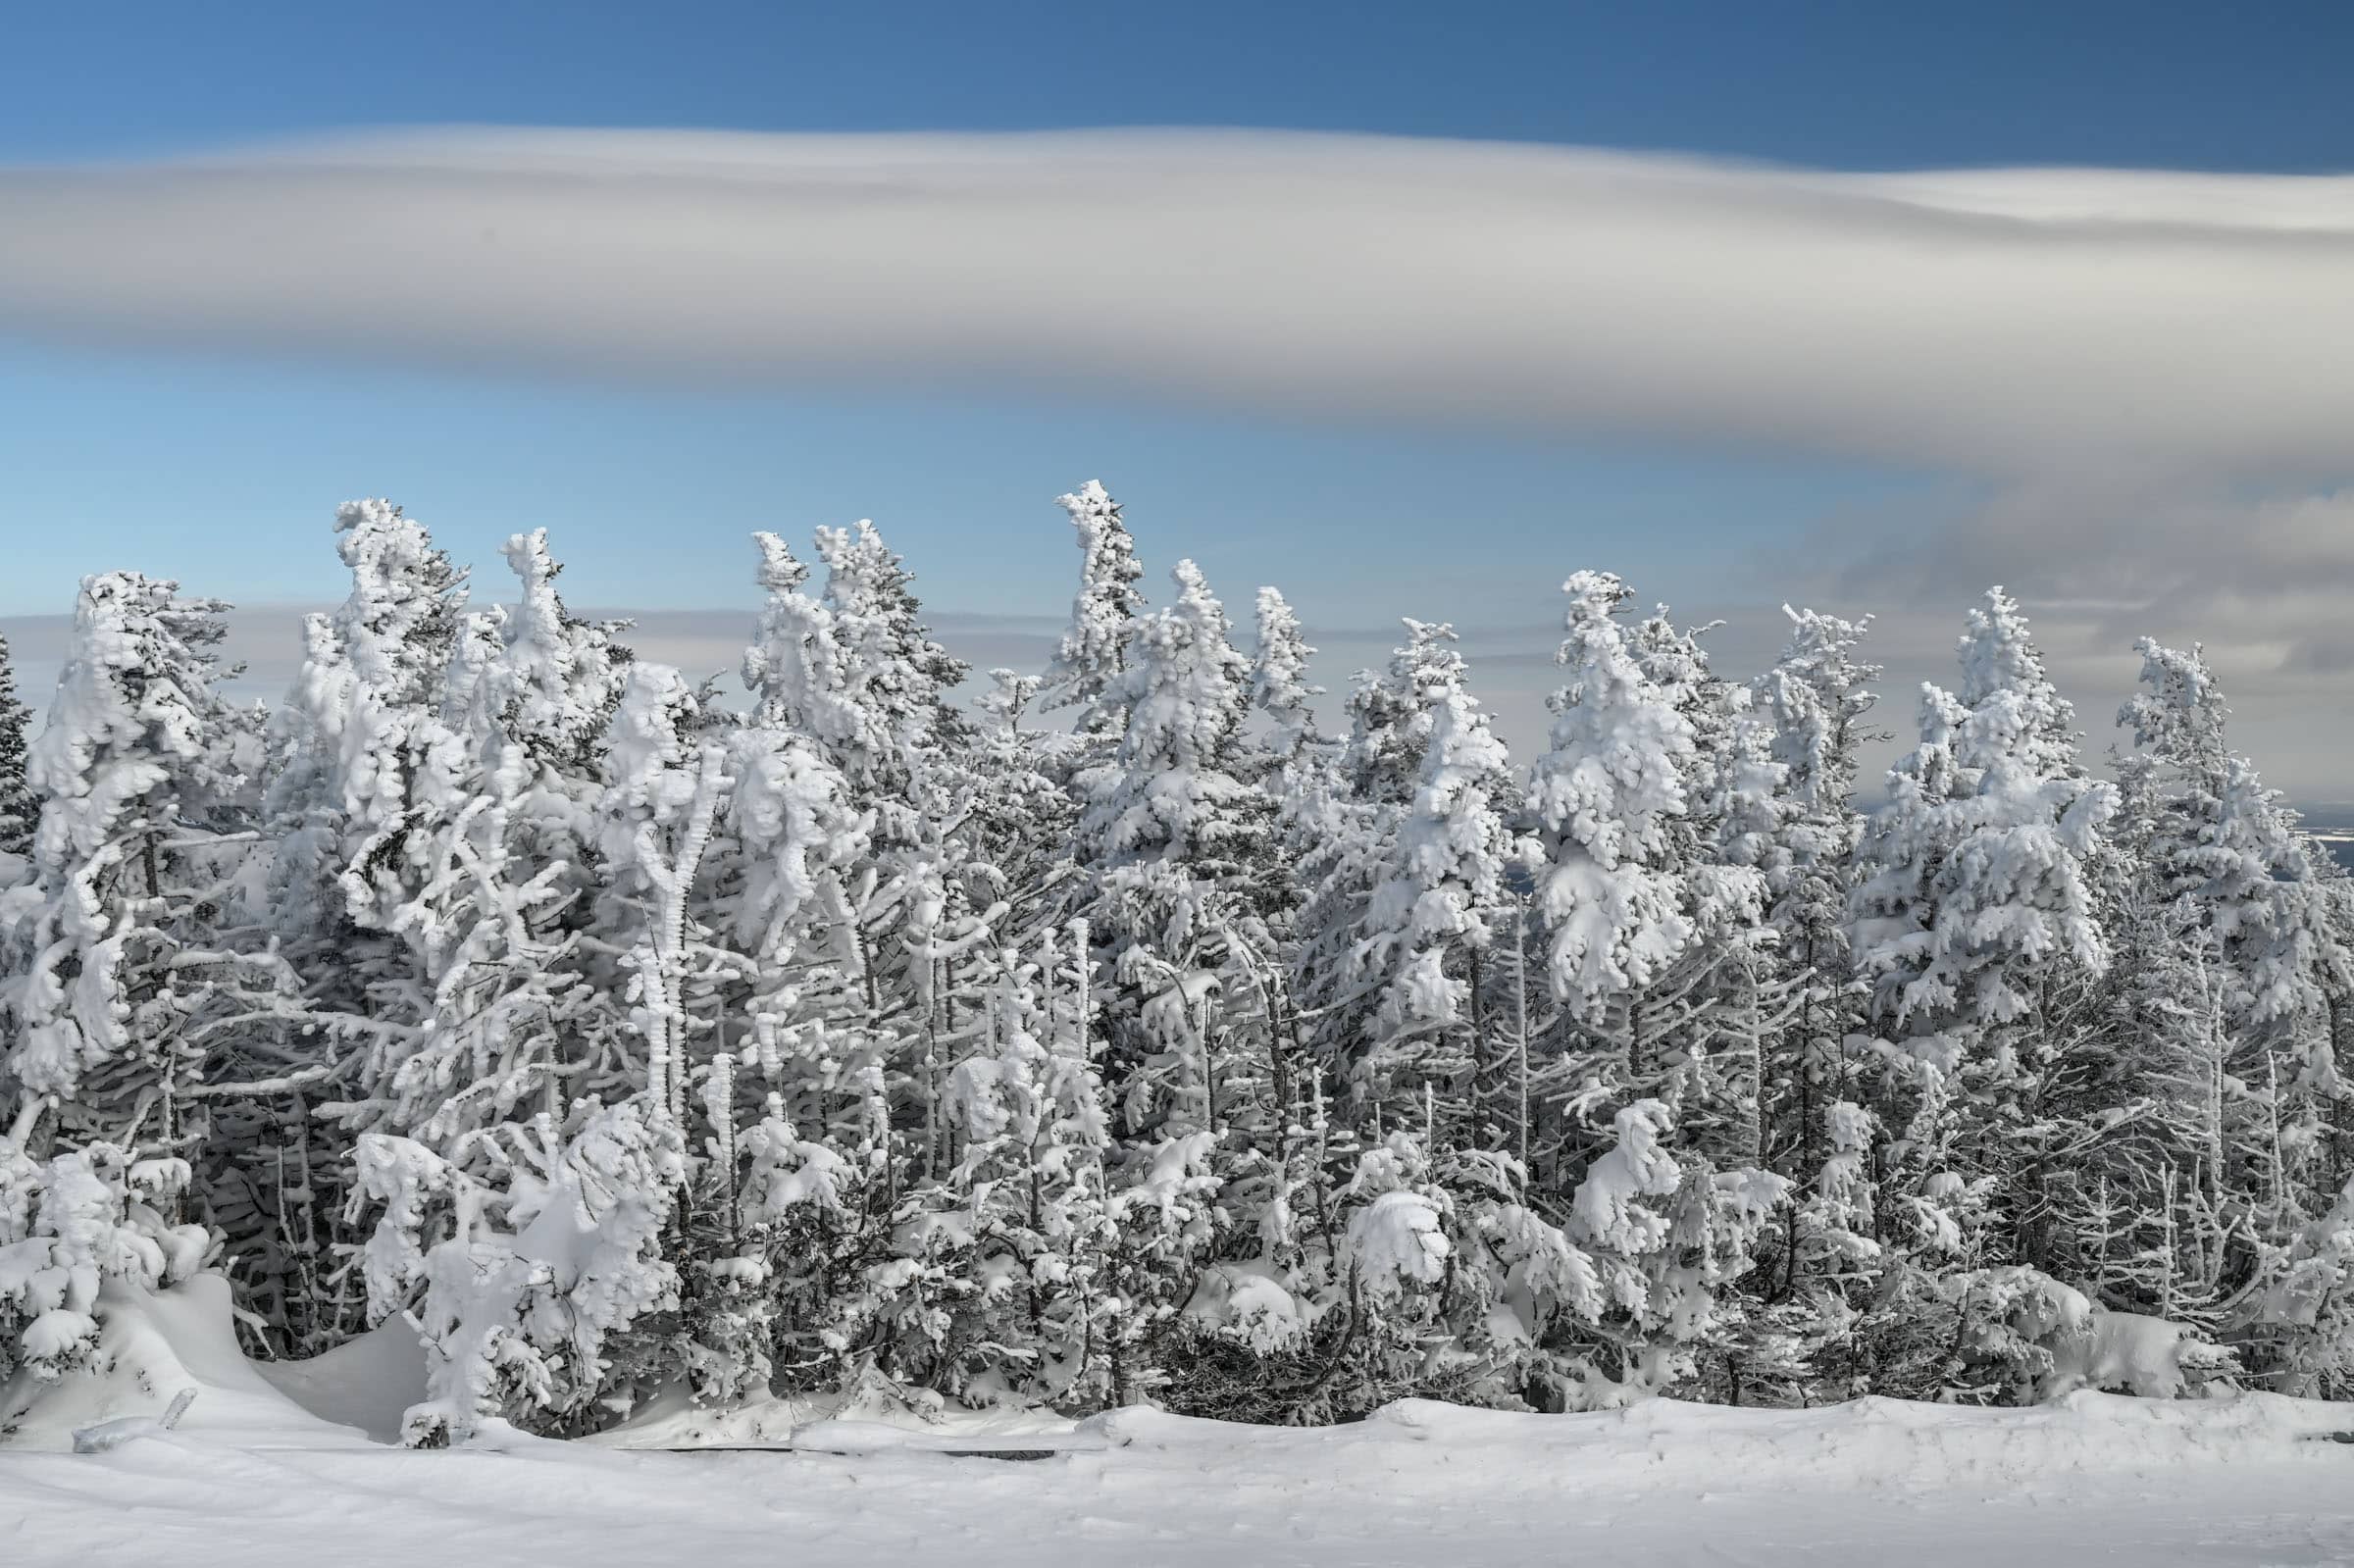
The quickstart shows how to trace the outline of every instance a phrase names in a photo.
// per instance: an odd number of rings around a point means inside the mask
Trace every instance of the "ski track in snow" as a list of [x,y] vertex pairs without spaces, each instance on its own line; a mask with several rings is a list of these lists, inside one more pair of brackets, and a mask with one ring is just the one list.
[[673,1563],[811,1565],[951,1561],[969,1568],[1093,1563],[1208,1565],[1632,1562],[1666,1564],[2192,1563],[2260,1565],[2354,1562],[2354,1446],[2309,1440],[2335,1418],[2324,1407],[2253,1398],[2201,1407],[2081,1396],[2030,1411],[1962,1410],[1872,1401],[1817,1412],[1765,1412],[1656,1404],[1610,1416],[1519,1418],[1408,1403],[1360,1426],[1278,1432],[1121,1411],[1103,1424],[1118,1447],[1018,1463],[926,1453],[634,1452],[518,1438],[506,1451],[221,1447],[196,1435],[133,1442],[107,1455],[0,1452],[0,1560],[25,1567],[160,1560],[188,1568],[556,1561],[572,1568]]

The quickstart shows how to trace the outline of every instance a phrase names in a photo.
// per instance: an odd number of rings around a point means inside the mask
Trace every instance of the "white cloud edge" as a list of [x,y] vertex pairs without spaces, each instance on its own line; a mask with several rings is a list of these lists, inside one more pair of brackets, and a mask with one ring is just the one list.
[[2009,477],[2121,462],[2211,475],[2354,463],[2354,177],[2059,169],[1850,174],[1546,146],[1270,131],[1128,131],[856,135],[446,127],[137,163],[0,168],[0,329],[69,341],[228,347],[694,383],[1015,383],[1091,393],[1109,388],[1254,412],[1493,426],[1577,437],[1616,431],[1796,447]]

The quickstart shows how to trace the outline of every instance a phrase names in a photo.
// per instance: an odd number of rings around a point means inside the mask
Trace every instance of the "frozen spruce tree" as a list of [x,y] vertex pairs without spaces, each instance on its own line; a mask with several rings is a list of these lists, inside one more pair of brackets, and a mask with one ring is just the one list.
[[1966,698],[1924,689],[1920,744],[1890,773],[1891,807],[1876,816],[1858,852],[1866,871],[1856,890],[1854,936],[1880,1013],[1905,1029],[1911,1055],[1949,1076],[1976,1054],[1997,1077],[2015,1073],[2018,1037],[2004,1027],[2031,1014],[2056,964],[2096,971],[2106,962],[2107,941],[2095,919],[2088,865],[2115,801],[2114,789],[2086,778],[2075,754],[2071,707],[2052,689],[2013,601],[1996,588],[1962,641]]
[[464,574],[397,505],[362,499],[336,509],[336,544],[352,585],[336,610],[304,619],[302,666],[267,727],[268,784],[263,799],[265,889],[255,923],[300,984],[303,1005],[277,1010],[284,1029],[253,1075],[279,1084],[274,1094],[235,1097],[218,1104],[204,1187],[255,1337],[275,1350],[315,1354],[361,1325],[359,1292],[336,1275],[333,1251],[351,1239],[341,1220],[349,1193],[350,1140],[314,1112],[357,1051],[406,1032],[419,974],[411,947],[384,920],[415,891],[440,784],[461,742],[444,718],[444,686],[463,614]]
[[1754,690],[1714,671],[1703,641],[1713,627],[1679,627],[1663,605],[1634,629],[1639,665],[1689,725],[1693,739],[1685,811],[1666,825],[1669,860],[1680,867],[1696,940],[1674,978],[1641,1004],[1638,1036],[1646,1043],[1635,1065],[1662,1076],[1643,1089],[1671,1098],[1682,1136],[1714,1158],[1764,1164],[1772,1152],[1769,1100],[1779,1035],[1797,1006],[1796,978],[1788,973],[1778,935],[1766,918],[1772,888],[1787,876],[1794,855],[1788,839],[1794,812],[1784,766],[1772,756],[1772,724],[1757,711]]
[[1076,707],[1076,728],[1084,734],[1116,734],[1125,721],[1119,693],[1124,681],[1128,644],[1146,603],[1135,585],[1143,574],[1118,506],[1100,481],[1090,481],[1077,491],[1056,498],[1070,519],[1082,556],[1081,580],[1069,622],[1047,672],[1045,693],[1049,708]]
[[333,1108],[347,1125],[416,1138],[441,1151],[469,1133],[540,1110],[558,1110],[612,1004],[599,993],[581,936],[590,922],[598,862],[595,809],[603,793],[606,734],[631,662],[609,627],[573,617],[553,585],[558,570],[541,531],[512,536],[504,551],[522,589],[516,606],[468,617],[457,631],[445,699],[449,734],[428,747],[412,809],[372,835],[344,882],[359,919],[400,937],[415,981],[399,993],[401,1029],[373,1032],[356,1070],[356,1092]]
[[843,661],[847,696],[861,718],[860,756],[845,760],[845,770],[855,778],[865,771],[882,782],[905,788],[920,773],[925,756],[939,748],[960,745],[970,737],[969,722],[950,697],[969,670],[933,640],[911,586],[914,578],[869,521],[848,529],[818,529],[815,545],[828,570],[824,596],[832,635]]
[[10,1085],[66,1138],[185,1150],[190,1092],[201,1085],[205,1060],[196,1012],[219,985],[235,991],[238,956],[209,949],[208,906],[236,861],[225,858],[211,812],[239,786],[225,745],[227,714],[216,688],[222,604],[179,597],[176,583],[113,572],[84,580],[57,697],[29,759],[29,781],[43,802],[27,885],[9,903],[15,1027],[7,1066]]
[[1690,807],[1688,777],[1698,750],[1692,725],[1667,691],[1646,675],[1626,629],[1613,617],[1629,596],[1623,582],[1610,574],[1581,572],[1566,580],[1568,635],[1558,655],[1567,680],[1553,700],[1552,746],[1535,764],[1527,798],[1545,861],[1536,897],[1547,928],[1548,970],[1554,993],[1591,1026],[1629,1037],[1639,1025],[1633,997],[1664,979],[1696,936],[1676,856],[1677,828]]
[[831,606],[805,591],[806,570],[774,534],[755,534],[766,599],[742,671],[755,707],[739,740],[743,804],[723,844],[743,866],[747,892],[734,918],[736,943],[755,957],[751,1002],[763,1072],[804,1128],[842,1138],[844,1150],[876,1138],[878,1123],[888,1124],[887,1078],[894,1042],[877,1018],[883,994],[855,888],[885,882],[876,858],[906,842],[914,826],[904,798],[877,784],[874,761],[879,720],[858,702]]
[[[979,1041],[949,1077],[947,1099],[957,1151],[950,1183],[963,1197],[955,1222],[974,1239],[963,1256],[962,1308],[940,1336],[941,1379],[970,1402],[1093,1403],[1107,1393],[1108,1366],[1097,1347],[1119,1327],[1107,1309],[1105,1275],[1114,1239],[1104,1187],[1111,1142],[1094,1043],[1084,924],[1044,935],[1033,958],[1002,954],[984,1010]],[[974,1353],[983,1344],[998,1350],[988,1359]]]
[[1216,1125],[1218,1060],[1229,1033],[1220,1020],[1224,970],[1262,958],[1266,944],[1258,918],[1269,872],[1270,802],[1242,779],[1250,664],[1230,643],[1225,613],[1191,561],[1175,568],[1176,596],[1170,607],[1139,623],[1121,688],[1129,718],[1116,758],[1081,778],[1091,802],[1080,826],[1082,850],[1097,870],[1096,928],[1118,976],[1117,988],[1106,999],[1128,1050],[1130,1119],[1148,1127],[1167,1116],[1195,1129]]
[[[2143,656],[2142,692],[2123,708],[2119,722],[2132,730],[2136,750],[2120,764],[2124,805],[2121,830],[2150,885],[2150,896],[2171,906],[2175,924],[2213,931],[2231,979],[2229,1003],[2236,1034],[2279,1068],[2293,1087],[2334,1081],[2329,1009],[2348,991],[2350,977],[2326,855],[2311,843],[2278,794],[2266,788],[2252,761],[2229,750],[2223,691],[2199,649],[2174,650],[2145,637],[2136,646]],[[2242,1062],[2250,1081],[2271,1074],[2272,1067]]]
[[1444,1088],[1451,1105],[1464,1102],[1491,1047],[1487,960],[1504,902],[1504,873],[1514,848],[1501,813],[1510,800],[1508,753],[1464,684],[1461,659],[1447,645],[1418,671],[1427,738],[1419,783],[1397,822],[1388,876],[1373,890],[1356,948],[1361,973],[1378,986],[1379,999],[1358,1072],[1377,1095],[1405,1090],[1409,1105],[1427,1086]]
[[1346,708],[1350,723],[1339,766],[1350,795],[1358,800],[1401,807],[1417,788],[1428,743],[1429,710],[1422,699],[1427,674],[1433,668],[1461,665],[1453,626],[1403,619],[1407,639],[1396,648],[1382,672],[1357,671]]
[[1316,650],[1306,644],[1298,617],[1276,587],[1262,587],[1257,591],[1256,641],[1251,683],[1252,705],[1268,716],[1273,728],[1271,748],[1276,757],[1289,760],[1319,739],[1312,703],[1325,689],[1307,683],[1306,667]]
[[932,639],[911,587],[913,577],[868,522],[850,531],[819,529],[816,546],[828,572],[823,601],[847,679],[843,695],[855,715],[860,741],[835,756],[860,810],[873,812],[871,889],[855,911],[855,937],[868,999],[865,1026],[889,1061],[891,1100],[916,1126],[921,1147],[911,1150],[926,1181],[940,1177],[947,1161],[942,1094],[949,1063],[940,1040],[975,1012],[988,978],[982,955],[1007,906],[987,866],[976,861],[971,827],[973,724],[952,696],[968,670]]
[[2074,1092],[2103,1050],[2097,982],[2111,955],[2097,878],[2115,790],[2086,777],[2073,750],[2073,712],[2050,684],[2015,603],[1998,588],[1972,616],[1961,646],[1965,698],[1924,687],[1919,744],[1890,770],[1888,804],[1873,817],[1860,846],[1851,908],[1855,961],[1872,988],[1871,1018],[1890,1037],[1884,1117],[1899,1142],[1880,1204],[1894,1270],[1880,1299],[1897,1331],[1916,1323],[1939,1274],[1970,1263],[2018,1263],[2040,1269],[2065,1266],[2066,1214],[2086,1197],[2073,1183],[2100,1127],[2099,1110]]
[[551,781],[562,780],[569,792],[585,792],[599,771],[607,725],[619,701],[632,654],[614,639],[623,624],[585,621],[572,614],[554,585],[563,566],[549,552],[545,529],[511,536],[502,553],[521,583],[520,599],[501,627],[504,648],[474,717],[496,741],[521,748],[523,761]]
[[1374,1036],[1383,987],[1379,974],[1368,974],[1365,925],[1375,893],[1397,871],[1402,820],[1419,787],[1429,747],[1431,712],[1423,697],[1435,671],[1438,685],[1459,680],[1461,664],[1451,626],[1404,620],[1407,636],[1381,672],[1357,671],[1346,706],[1350,729],[1335,757],[1289,770],[1283,779],[1282,830],[1299,892],[1292,968],[1305,1037],[1336,1075],[1336,1084],[1357,1085],[1356,1068]]
[[27,778],[29,711],[19,697],[16,674],[5,637],[0,637],[0,855],[23,855],[28,852],[39,810]]
[[[379,906],[378,877],[400,880],[399,836],[425,802],[432,775],[445,763],[434,753],[455,741],[444,722],[445,684],[463,615],[465,576],[401,508],[380,500],[361,500],[336,509],[337,550],[351,575],[351,590],[336,611],[305,618],[303,663],[271,727],[274,772],[267,802],[276,842],[274,891],[289,945],[365,986],[379,955],[353,952],[361,918]],[[365,846],[378,848],[365,868],[354,868]]]
[[1778,1005],[1763,997],[1758,932],[1766,878],[1757,863],[1773,842],[1775,778],[1760,725],[1733,709],[1733,687],[1712,675],[1694,637],[1658,618],[1632,629],[1615,619],[1627,590],[1608,574],[1582,573],[1569,579],[1568,635],[1559,654],[1568,679],[1554,698],[1552,748],[1535,765],[1526,800],[1539,844],[1534,908],[1544,927],[1552,993],[1578,1031],[1577,1048],[1551,1063],[1552,1075],[1595,1103],[1617,1093],[1666,1098],[1688,1136],[1707,1134],[1716,1158],[1754,1162],[1759,1045]]
[[1561,1106],[1531,1151],[1561,1180],[1646,1142],[1660,1144],[1661,1209],[1618,1236],[1588,1225],[1587,1237],[1640,1273],[1626,1243],[1658,1234],[1679,1236],[1639,1292],[1621,1271],[1613,1383],[1702,1376],[1730,1392],[1744,1349],[1732,1316],[1660,1307],[1671,1295],[1697,1309],[1748,1270],[1754,1241],[1787,1187],[1764,1169],[1765,1040],[1787,1020],[1787,998],[1765,960],[1774,944],[1761,936],[1767,864],[1781,854],[1783,771],[1769,757],[1769,736],[1739,690],[1711,672],[1696,635],[1657,616],[1633,628],[1616,619],[1629,594],[1616,577],[1585,572],[1568,579],[1568,634],[1559,654],[1568,679],[1553,700],[1552,748],[1536,762],[1526,798],[1539,848],[1534,904],[1545,926],[1547,969],[1562,1042],[1534,1100]]
[[242,864],[243,839],[221,826],[242,791],[230,746],[235,729],[217,687],[222,604],[179,597],[176,584],[123,572],[85,578],[55,700],[27,762],[28,781],[42,802],[27,876],[2,903],[8,1043],[0,1064],[0,1361],[26,1360],[46,1377],[85,1358],[98,1336],[97,1287],[108,1277],[153,1288],[192,1272],[210,1243],[184,1197],[210,1131],[209,1104],[240,1076],[245,1030],[281,1000],[281,974],[270,955],[230,944],[218,916]]
[[659,995],[633,1015],[594,939],[609,735],[632,661],[607,625],[580,620],[561,601],[544,531],[513,535],[504,552],[521,587],[515,607],[466,618],[456,629],[444,701],[448,736],[430,746],[413,809],[362,848],[360,868],[399,864],[399,873],[347,879],[365,920],[400,937],[416,982],[401,994],[400,1028],[377,1034],[354,1063],[354,1093],[322,1109],[360,1133],[351,1218],[375,1210],[368,1278],[371,1318],[412,1312],[427,1342],[432,1403],[411,1415],[411,1442],[443,1442],[492,1418],[557,1426],[606,1391],[604,1336],[672,1294],[667,1265],[640,1274],[676,1186],[679,1137],[671,1106],[645,1103],[642,1061],[625,1023],[662,1014]]
[[1867,987],[1857,979],[1848,942],[1847,906],[1855,853],[1866,824],[1856,797],[1860,746],[1884,734],[1868,722],[1880,668],[1858,657],[1868,624],[1785,606],[1791,635],[1779,659],[1755,684],[1757,709],[1770,730],[1770,754],[1783,772],[1782,855],[1768,870],[1769,910],[1781,971],[1792,989],[1793,1013],[1770,1044],[1762,1114],[1767,1164],[1799,1185],[1778,1244],[1767,1255],[1761,1310],[1802,1342],[1817,1376],[1847,1380],[1855,1372],[1841,1327],[1873,1282],[1871,1161],[1877,1121],[1862,1103],[1851,1040],[1862,1034]]
[[[1122,694],[1128,719],[1115,758],[1080,777],[1089,803],[1079,831],[1097,956],[1108,972],[1100,990],[1107,1040],[1104,1073],[1116,1129],[1128,1141],[1108,1200],[1119,1233],[1110,1279],[1125,1315],[1113,1382],[1132,1393],[1151,1373],[1152,1348],[1184,1302],[1179,1281],[1212,1247],[1241,1244],[1258,1229],[1250,1211],[1264,1189],[1228,1194],[1254,1200],[1212,1211],[1203,1200],[1259,1169],[1299,1089],[1288,1040],[1276,1025],[1283,991],[1277,927],[1285,882],[1273,852],[1273,799],[1244,780],[1254,763],[1244,736],[1250,662],[1231,646],[1225,614],[1191,561],[1179,563],[1172,605],[1141,621],[1129,648]],[[1134,1338],[1156,1323],[1151,1340]]]
[[846,656],[834,632],[832,611],[806,589],[810,570],[775,532],[756,532],[752,537],[761,557],[756,580],[766,595],[754,633],[741,665],[742,680],[753,702],[753,722],[793,729],[832,749],[844,750],[859,744],[860,716],[849,699]]

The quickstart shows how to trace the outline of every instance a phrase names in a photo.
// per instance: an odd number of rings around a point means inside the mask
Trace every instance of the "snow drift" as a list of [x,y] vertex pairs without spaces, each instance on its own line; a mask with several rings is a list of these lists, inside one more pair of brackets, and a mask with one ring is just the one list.
[[[70,1449],[75,1433],[110,1421],[140,1417],[161,1418],[180,1394],[192,1389],[197,1394],[175,1430],[184,1438],[239,1446],[353,1446],[369,1442],[361,1422],[346,1424],[307,1407],[297,1393],[330,1381],[304,1377],[297,1368],[264,1370],[246,1359],[235,1340],[228,1283],[218,1275],[202,1274],[158,1294],[111,1281],[99,1296],[101,1326],[96,1356],[48,1385],[23,1370],[0,1391],[0,1433],[11,1447]],[[352,1413],[369,1396],[365,1378],[336,1379],[321,1409]],[[374,1335],[335,1353],[337,1367],[357,1372],[366,1365]]]

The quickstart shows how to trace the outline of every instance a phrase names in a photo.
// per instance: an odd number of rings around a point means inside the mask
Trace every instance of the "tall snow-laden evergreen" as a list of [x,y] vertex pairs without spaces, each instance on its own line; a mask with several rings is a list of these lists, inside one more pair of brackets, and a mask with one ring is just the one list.
[[2122,1275],[2119,1288],[2143,1305],[2246,1338],[2244,1360],[2301,1392],[2344,1386],[2349,1346],[2344,1328],[2303,1291],[2316,1267],[2314,1214],[2334,1209],[2354,1168],[2340,1055],[2349,1001],[2346,881],[2247,759],[2230,749],[2223,688],[2198,648],[2178,650],[2142,638],[2142,689],[2119,713],[2136,747],[2119,763],[2124,804],[2118,836],[2127,885],[2117,924],[2128,976],[2123,1003],[2139,1027],[2125,1037],[2121,1069],[2153,1109],[2138,1134],[2101,1151],[2117,1196],[2097,1239],[2104,1252],[2153,1260]]
[[1077,491],[1056,498],[1071,520],[1082,556],[1081,580],[1069,622],[1047,672],[1046,690],[1049,707],[1077,707],[1076,728],[1086,734],[1116,733],[1124,723],[1119,694],[1125,673],[1128,643],[1146,603],[1135,585],[1144,574],[1118,506],[1100,481],[1091,480]]
[[1418,784],[1397,822],[1385,877],[1373,889],[1356,948],[1359,970],[1379,993],[1361,1071],[1375,1090],[1434,1084],[1448,1089],[1451,1102],[1465,1103],[1473,1075],[1492,1065],[1488,957],[1503,915],[1505,870],[1514,848],[1503,815],[1511,803],[1507,752],[1463,683],[1463,663],[1450,646],[1417,672],[1427,738]]
[[1243,776],[1249,663],[1230,643],[1226,616],[1192,561],[1174,570],[1176,595],[1170,607],[1140,621],[1127,655],[1128,672],[1119,689],[1128,720],[1114,759],[1081,776],[1089,804],[1079,826],[1080,850],[1094,869],[1093,918],[1098,938],[1106,945],[1115,985],[1104,996],[1129,1058],[1117,1064],[1131,1124],[1202,1131],[1216,1127],[1221,1056],[1234,1045],[1224,1015],[1251,997],[1233,982],[1267,958],[1261,930],[1270,871],[1272,806]]
[[186,1093],[201,1084],[203,1061],[191,1010],[207,996],[197,978],[206,970],[235,968],[234,956],[208,951],[202,906],[220,894],[215,810],[236,790],[226,705],[215,688],[222,604],[179,598],[176,583],[112,572],[83,581],[71,646],[47,724],[32,747],[27,779],[43,800],[28,882],[12,895],[9,936],[18,977],[7,1076],[20,1092],[45,1103],[40,1119],[74,1138],[179,1145]]
[[1558,656],[1567,680],[1554,697],[1551,747],[1534,765],[1527,801],[1543,857],[1536,897],[1547,928],[1547,973],[1554,994],[1590,1028],[1626,1033],[1638,1026],[1628,1007],[1631,995],[1662,981],[1697,935],[1677,876],[1670,826],[1690,809],[1688,778],[1698,748],[1690,720],[1641,667],[1626,631],[1613,617],[1630,594],[1618,578],[1579,572],[1562,585],[1570,600],[1566,637]]
[[1306,644],[1298,617],[1276,587],[1260,587],[1256,602],[1256,645],[1252,667],[1251,699],[1254,706],[1267,715],[1273,727],[1272,749],[1277,756],[1288,759],[1318,738],[1312,703],[1325,689],[1306,681],[1305,669],[1317,650]]
[[39,805],[28,779],[28,735],[30,711],[19,697],[16,673],[5,637],[0,637],[0,854],[23,855],[29,850]]
[[272,955],[229,946],[219,918],[242,864],[238,725],[217,689],[223,604],[179,597],[177,584],[123,572],[85,578],[57,692],[26,768],[41,807],[27,874],[0,902],[0,939],[7,963],[7,1048],[0,1069],[0,1359],[51,1379],[96,1350],[104,1280],[156,1288],[192,1272],[211,1243],[188,1191],[209,1129],[208,1105],[248,1070],[238,1029],[282,996],[284,974]]
[[1857,1369],[1849,1324],[1875,1288],[1879,1250],[1869,1170],[1879,1127],[1860,1079],[1865,1067],[1852,1046],[1864,1034],[1868,987],[1857,978],[1846,924],[1855,856],[1868,820],[1858,801],[1859,748],[1882,733],[1867,728],[1879,668],[1857,657],[1868,624],[1785,606],[1791,636],[1776,664],[1755,683],[1758,705],[1771,732],[1770,755],[1783,769],[1782,858],[1768,870],[1768,892],[1780,973],[1792,988],[1793,1012],[1769,1048],[1760,1111],[1766,1161],[1797,1186],[1762,1289],[1764,1312],[1815,1379],[1854,1379]]
[[[2125,1106],[2098,1103],[2107,1053],[2099,986],[2112,953],[2102,915],[2114,788],[2087,777],[2077,760],[2072,707],[2054,691],[2015,602],[1998,587],[1971,616],[1960,646],[1964,696],[1924,688],[1919,744],[1889,772],[1890,802],[1875,815],[1859,848],[1850,932],[1859,967],[1872,987],[1872,1022],[1888,1031],[1885,1121],[1894,1138],[1881,1207],[1883,1231],[1899,1261],[1891,1287],[1913,1328],[1937,1276],[2001,1264],[2049,1274],[2072,1269],[2076,1217],[2097,1194],[2083,1189],[2084,1154]],[[1898,1377],[1935,1377],[1919,1365]]]

